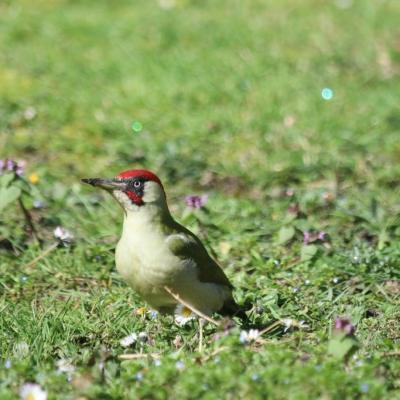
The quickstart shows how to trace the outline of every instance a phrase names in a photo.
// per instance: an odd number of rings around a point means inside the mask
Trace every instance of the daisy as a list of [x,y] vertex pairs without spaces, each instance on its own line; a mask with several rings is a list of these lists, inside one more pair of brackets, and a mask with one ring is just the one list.
[[47,392],[42,389],[41,386],[35,383],[26,383],[21,387],[20,392],[20,398],[23,400],[47,400]]
[[196,318],[196,315],[188,308],[181,304],[178,304],[175,310],[175,315],[174,319],[176,324],[179,326],[183,326],[185,325],[192,320]]
[[65,229],[60,226],[58,226],[54,229],[53,233],[54,237],[64,244],[69,245],[67,244],[71,244],[74,240],[74,235],[69,231]]
[[256,329],[251,329],[248,331],[242,330],[240,334],[240,338],[239,339],[241,343],[246,344],[253,342],[255,342],[259,337],[259,331]]

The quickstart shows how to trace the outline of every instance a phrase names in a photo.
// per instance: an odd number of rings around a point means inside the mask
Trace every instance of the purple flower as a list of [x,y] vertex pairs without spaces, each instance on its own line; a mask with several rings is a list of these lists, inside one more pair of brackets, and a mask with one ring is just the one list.
[[321,241],[325,241],[326,240],[326,236],[327,236],[326,232],[322,231],[318,232],[318,234],[317,239]]
[[335,325],[334,327],[336,331],[344,333],[347,335],[353,335],[355,332],[355,327],[351,322],[349,318],[345,317],[338,317],[335,321]]
[[18,176],[20,176],[23,174],[26,163],[25,161],[15,161],[11,159],[6,159],[4,160],[0,160],[0,176],[4,171],[13,172]]
[[191,208],[198,209],[203,208],[208,199],[208,195],[204,195],[200,196],[196,195],[189,195],[191,196],[186,196],[185,201],[187,206]]
[[24,169],[22,167],[18,166],[17,167],[15,170],[16,175],[18,176],[22,176],[24,171]]
[[369,391],[369,387],[368,383],[362,383],[360,386],[360,391],[363,393],[367,393]]
[[13,171],[16,166],[16,162],[12,161],[14,160],[8,159],[7,158],[5,165],[6,163],[6,170],[11,171]]
[[323,242],[327,241],[327,233],[323,231],[309,232],[311,231],[304,231],[303,234],[303,240],[304,244],[308,245],[308,244],[319,241],[319,242]]
[[311,235],[309,231],[305,231],[303,234],[303,240],[304,244],[309,244],[311,241]]

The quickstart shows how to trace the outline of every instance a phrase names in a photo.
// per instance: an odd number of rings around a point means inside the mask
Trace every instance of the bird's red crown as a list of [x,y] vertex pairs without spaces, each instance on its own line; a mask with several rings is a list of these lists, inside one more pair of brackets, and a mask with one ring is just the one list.
[[137,169],[133,170],[127,170],[122,172],[117,175],[117,178],[126,179],[137,177],[142,177],[149,181],[153,181],[157,183],[163,188],[163,186],[160,179],[153,172],[143,169]]

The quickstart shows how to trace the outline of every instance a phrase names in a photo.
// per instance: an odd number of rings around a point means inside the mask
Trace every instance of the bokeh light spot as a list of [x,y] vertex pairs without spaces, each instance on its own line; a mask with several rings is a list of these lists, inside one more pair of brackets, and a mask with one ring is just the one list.
[[333,97],[333,90],[329,88],[323,88],[321,92],[321,95],[324,100],[331,100]]
[[134,132],[139,132],[141,131],[143,127],[141,123],[139,121],[135,121],[133,122],[131,127]]

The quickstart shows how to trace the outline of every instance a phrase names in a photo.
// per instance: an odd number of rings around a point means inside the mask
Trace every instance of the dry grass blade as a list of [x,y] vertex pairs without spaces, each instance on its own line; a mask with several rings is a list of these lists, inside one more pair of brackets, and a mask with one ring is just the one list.
[[189,304],[180,298],[180,296],[173,292],[169,287],[165,286],[164,285],[164,289],[176,300],[181,304],[192,311],[194,313],[200,317],[204,319],[218,327],[220,326],[219,322],[206,315]]
[[23,269],[27,269],[31,268],[39,261],[45,257],[55,249],[57,248],[59,243],[57,242],[55,242],[35,258],[23,267]]
[[159,353],[134,353],[130,354],[122,354],[117,357],[121,360],[129,360],[140,359],[150,357],[154,358],[158,358],[162,355]]
[[263,335],[264,334],[269,332],[282,324],[282,322],[281,321],[277,321],[273,323],[259,332],[259,336]]

